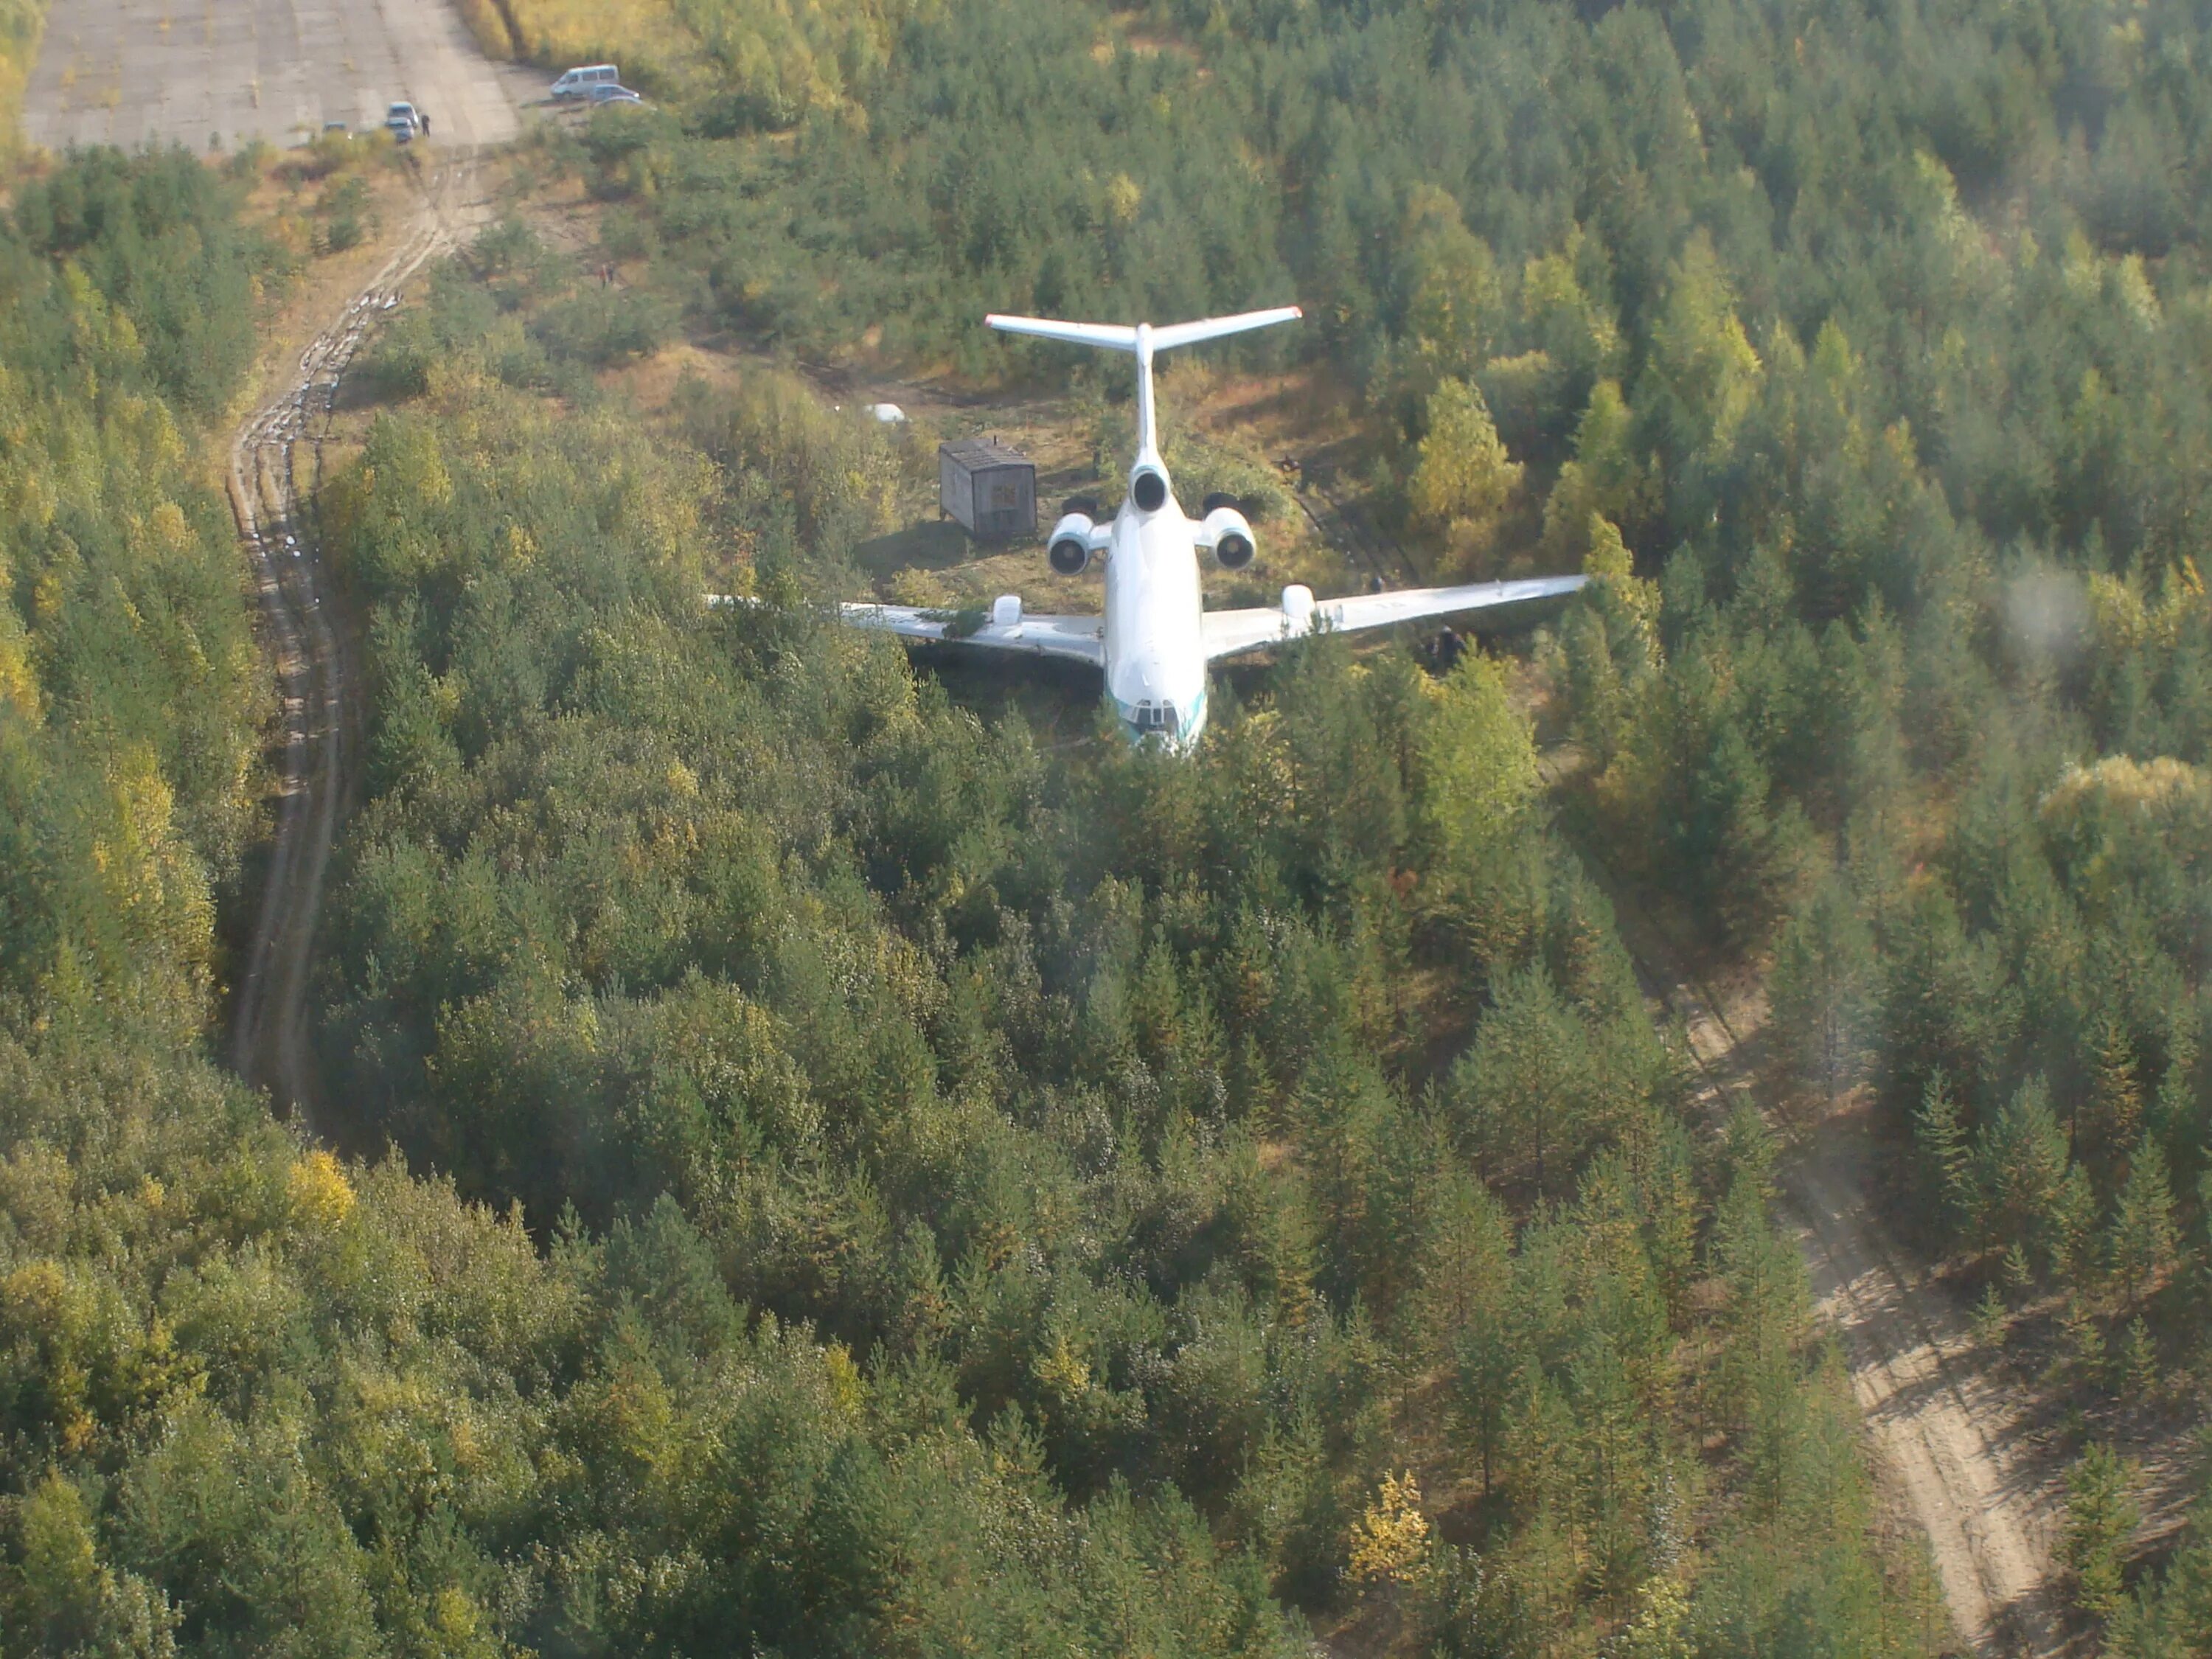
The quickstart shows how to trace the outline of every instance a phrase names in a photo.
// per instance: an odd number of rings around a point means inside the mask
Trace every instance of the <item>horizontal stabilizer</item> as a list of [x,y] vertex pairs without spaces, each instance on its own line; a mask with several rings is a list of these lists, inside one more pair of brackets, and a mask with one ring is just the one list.
[[1289,306],[1215,319],[1182,323],[1153,329],[1151,335],[1155,350],[1168,349],[1297,319],[1304,315],[1299,307]]
[[[985,319],[988,326],[999,331],[1130,352],[1139,351],[1139,329],[1129,326],[990,314]],[[1297,319],[1304,313],[1299,307],[1291,306],[1152,328],[1147,330],[1153,351],[1168,349]]]
[[1003,331],[1035,336],[1069,343],[1134,352],[1138,335],[1132,326],[1070,322],[995,314],[989,314],[985,319],[988,327]]
[[1138,435],[1139,459],[1149,456],[1158,465],[1158,447],[1152,393],[1152,362],[1156,352],[1298,319],[1302,309],[1292,306],[1153,328],[1143,323],[1135,326],[1072,322],[997,314],[987,314],[986,324],[994,330],[1132,353],[1137,359]]

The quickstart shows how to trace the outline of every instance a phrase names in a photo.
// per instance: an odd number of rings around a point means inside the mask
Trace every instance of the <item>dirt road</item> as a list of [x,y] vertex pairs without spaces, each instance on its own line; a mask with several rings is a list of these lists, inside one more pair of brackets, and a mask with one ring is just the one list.
[[1926,1536],[1944,1595],[1960,1634],[1982,1655],[2039,1656],[2058,1653],[2063,1645],[2047,1590],[2056,1518],[2051,1501],[2020,1454],[2018,1414],[1983,1376],[1962,1318],[1946,1296],[1923,1285],[1888,1237],[1866,1197],[1872,1166],[1866,1125],[1853,1113],[1832,1113],[1816,1122],[1792,1122],[1759,1097],[1747,1048],[1765,1012],[1756,1005],[1728,1010],[1679,966],[1679,957],[1649,923],[1623,907],[1620,918],[1647,990],[1682,1026],[1716,1104],[1739,1095],[1753,1099],[1786,1138],[1780,1176],[1812,1281],[1818,1317],[1838,1334],[1868,1431],[1895,1487]]
[[346,721],[354,671],[346,630],[336,625],[310,501],[340,379],[377,323],[398,301],[402,284],[483,216],[483,204],[468,199],[475,169],[461,162],[428,175],[421,206],[400,244],[371,281],[304,349],[285,392],[248,419],[233,441],[228,493],[249,559],[281,684],[283,744],[276,827],[260,911],[240,985],[234,1021],[234,1066],[249,1080],[313,1121],[314,1086],[305,1019],[310,952],[349,760]]

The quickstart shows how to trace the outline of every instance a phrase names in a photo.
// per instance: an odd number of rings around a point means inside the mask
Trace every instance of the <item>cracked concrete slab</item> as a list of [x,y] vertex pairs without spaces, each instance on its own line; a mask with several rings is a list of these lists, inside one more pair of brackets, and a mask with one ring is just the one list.
[[86,144],[181,143],[194,149],[234,148],[258,137],[283,147],[306,141],[336,122],[358,131],[376,127],[390,101],[406,99],[430,114],[433,138],[443,146],[488,145],[515,137],[519,125],[515,101],[503,73],[478,51],[452,0],[72,0],[52,13],[26,92],[23,122],[26,142],[57,149]]

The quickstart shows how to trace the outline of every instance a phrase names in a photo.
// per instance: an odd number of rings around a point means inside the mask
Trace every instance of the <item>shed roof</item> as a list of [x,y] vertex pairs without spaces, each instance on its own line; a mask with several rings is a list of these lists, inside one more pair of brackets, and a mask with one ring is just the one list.
[[940,446],[940,454],[954,460],[971,472],[995,466],[1025,466],[1033,465],[1030,459],[1017,449],[990,438],[973,438],[944,441]]

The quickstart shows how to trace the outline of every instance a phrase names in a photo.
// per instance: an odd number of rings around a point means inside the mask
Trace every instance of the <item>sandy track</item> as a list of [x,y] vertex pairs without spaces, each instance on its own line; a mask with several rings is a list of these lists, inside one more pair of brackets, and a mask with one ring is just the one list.
[[1866,1213],[1862,1165],[1864,1138],[1850,1129],[1824,1124],[1784,1174],[1820,1316],[1841,1338],[1856,1398],[1871,1431],[1925,1532],[1954,1619],[1980,1652],[2055,1653],[2061,1644],[2045,1594],[2054,1516],[2007,1450],[2018,1431],[2017,1416],[1979,1376],[1966,1332],[1946,1297],[1921,1292]]
[[[233,1030],[234,1066],[241,1074],[313,1121],[315,1089],[305,1021],[311,948],[346,776],[348,703],[355,678],[345,631],[333,625],[331,593],[312,514],[305,511],[340,380],[373,329],[398,301],[400,287],[429,259],[450,247],[482,205],[461,200],[474,171],[464,163],[429,176],[423,204],[402,242],[371,281],[304,349],[287,391],[249,418],[233,441],[228,493],[251,564],[281,686],[283,740],[277,818],[261,907],[239,988]],[[304,450],[309,488],[303,493],[300,474]]]
[[1738,1009],[1731,1018],[1679,964],[1679,955],[1650,921],[1615,895],[1616,908],[1647,994],[1684,1030],[1711,1105],[1723,1108],[1733,1097],[1750,1099],[1785,1138],[1780,1175],[1789,1223],[1796,1229],[1821,1322],[1837,1334],[1869,1434],[1890,1481],[1926,1537],[1939,1583],[1958,1631],[1979,1655],[2055,1656],[2064,1645],[2048,1593],[2055,1506],[2019,1451],[2020,1414],[1983,1376],[1959,1312],[1941,1291],[1924,1286],[1888,1236],[1866,1197],[1872,1169],[1867,1127],[1856,1113],[1833,1113],[1814,1125],[1795,1123],[1761,1097],[1745,1048],[1762,1011]]

